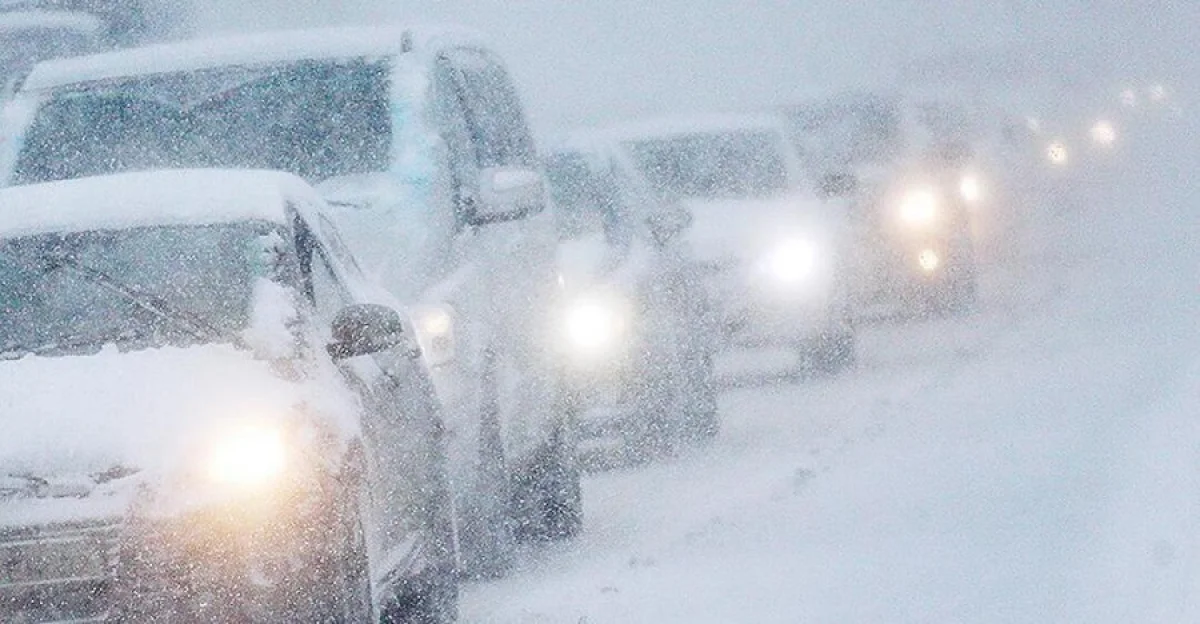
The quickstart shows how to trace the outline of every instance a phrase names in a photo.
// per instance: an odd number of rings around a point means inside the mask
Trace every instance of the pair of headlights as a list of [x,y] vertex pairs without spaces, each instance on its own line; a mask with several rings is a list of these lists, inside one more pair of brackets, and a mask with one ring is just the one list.
[[[898,205],[898,217],[906,226],[916,229],[923,229],[932,226],[938,219],[943,209],[944,195],[936,186],[929,185],[910,188],[900,198]],[[966,173],[959,178],[957,190],[959,197],[968,204],[976,204],[983,200],[985,191],[982,179],[974,173]]]

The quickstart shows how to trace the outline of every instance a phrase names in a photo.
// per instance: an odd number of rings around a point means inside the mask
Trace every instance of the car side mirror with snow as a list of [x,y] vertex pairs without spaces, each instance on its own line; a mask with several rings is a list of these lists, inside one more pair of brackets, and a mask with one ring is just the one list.
[[859,182],[857,178],[853,173],[844,172],[828,173],[822,177],[818,183],[818,191],[823,198],[827,198],[844,197],[852,195],[858,191],[859,186]]
[[376,304],[355,304],[342,309],[336,316],[332,323],[332,342],[326,347],[329,354],[335,361],[363,355],[378,353],[406,343],[407,340],[401,315],[390,307]]
[[543,211],[546,204],[546,191],[543,175],[535,169],[516,167],[493,167],[484,169],[480,174],[479,185],[479,197],[466,221],[471,225],[478,226],[515,220]]

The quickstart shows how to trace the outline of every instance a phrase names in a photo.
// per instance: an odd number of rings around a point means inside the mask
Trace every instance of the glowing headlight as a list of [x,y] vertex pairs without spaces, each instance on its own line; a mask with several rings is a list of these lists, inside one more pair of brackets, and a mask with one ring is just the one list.
[[983,191],[982,183],[979,177],[973,174],[966,174],[960,179],[959,189],[961,197],[966,201],[970,203],[978,202],[982,199]]
[[619,340],[626,330],[627,320],[625,311],[619,303],[602,298],[589,298],[579,300],[570,305],[566,311],[564,322],[564,329],[567,340],[572,347],[587,353],[593,353],[607,349]]
[[931,273],[937,270],[940,265],[941,260],[937,252],[931,249],[923,249],[918,255],[918,264],[922,270],[927,273]]
[[900,217],[907,225],[920,227],[929,225],[936,219],[939,206],[939,198],[937,192],[931,188],[920,188],[908,192],[903,198],[900,204]]
[[1056,141],[1047,146],[1046,153],[1046,157],[1052,165],[1061,166],[1067,164],[1069,158],[1069,154],[1066,145],[1060,141]]
[[283,474],[287,464],[286,444],[280,431],[274,428],[263,426],[245,426],[226,433],[213,447],[208,455],[206,468],[208,477],[217,484],[246,488],[260,487],[277,479]]
[[1123,105],[1129,108],[1133,108],[1137,106],[1138,102],[1138,92],[1131,88],[1125,88],[1120,94],[1119,98],[1122,104]]
[[817,259],[817,248],[809,242],[804,240],[794,240],[779,245],[770,251],[765,259],[765,268],[773,278],[781,282],[792,283],[802,281],[807,278],[813,273]]
[[1111,147],[1117,138],[1116,130],[1113,124],[1106,120],[1098,120],[1091,128],[1089,133],[1094,143],[1102,147]]

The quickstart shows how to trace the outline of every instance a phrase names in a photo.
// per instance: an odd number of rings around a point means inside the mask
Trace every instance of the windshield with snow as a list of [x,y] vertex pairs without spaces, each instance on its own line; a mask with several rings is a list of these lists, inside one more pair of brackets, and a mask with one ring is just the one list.
[[234,68],[182,74],[151,75],[111,82],[90,84],[58,92],[42,106],[28,132],[14,174],[14,183],[31,183],[162,167],[226,167],[285,170],[315,182],[342,175],[383,171],[387,168],[391,130],[388,108],[388,67],[385,61],[360,59],[343,61],[304,61],[280,66],[252,69]]
[[698,199],[736,199],[769,197],[786,191],[789,185],[787,165],[777,135],[771,131],[702,132],[664,138],[629,141],[626,145],[652,188],[664,195]]
[[155,227],[69,233],[51,233],[0,240],[0,354],[14,358],[27,353],[54,355],[92,352],[110,343],[124,349],[230,341],[247,323],[256,268],[256,246],[271,231],[266,225],[249,224]]
[[899,155],[904,146],[900,113],[895,102],[883,98],[854,101],[839,101],[795,107],[788,114],[797,148],[808,167],[817,171],[828,172],[865,165],[889,162]]

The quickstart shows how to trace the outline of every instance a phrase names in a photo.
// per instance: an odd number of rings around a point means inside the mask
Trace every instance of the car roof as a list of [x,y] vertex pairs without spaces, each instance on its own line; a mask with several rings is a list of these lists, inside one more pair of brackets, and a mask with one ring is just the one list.
[[780,115],[765,113],[746,113],[742,114],[720,114],[673,116],[617,124],[600,129],[574,133],[563,144],[577,146],[594,145],[598,142],[619,143],[645,139],[659,139],[698,134],[743,130],[769,130],[782,132],[787,125]]
[[309,59],[330,59],[401,54],[410,50],[434,49],[450,45],[483,45],[483,37],[469,30],[452,27],[382,25],[363,27],[345,27],[282,31],[247,35],[222,36],[146,46],[86,56],[47,61],[37,65],[25,83],[23,91],[45,90],[76,83],[157,74],[192,71],[232,66],[259,66]]
[[119,229],[143,226],[204,225],[253,220],[289,224],[288,203],[294,201],[319,205],[320,199],[308,184],[292,174],[274,171],[199,169],[124,173],[43,183],[0,189],[0,237],[12,237],[54,232],[79,232],[100,229]]
[[64,29],[95,36],[99,34],[103,27],[100,19],[87,13],[74,11],[40,10],[6,12],[0,15],[0,34],[39,29]]

